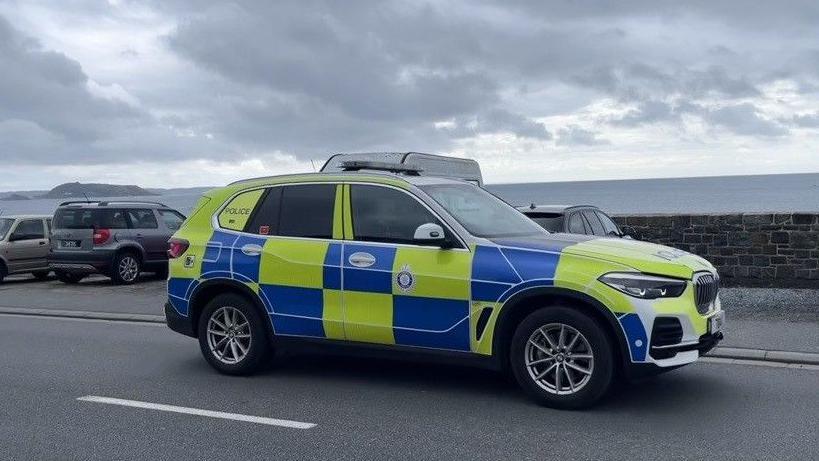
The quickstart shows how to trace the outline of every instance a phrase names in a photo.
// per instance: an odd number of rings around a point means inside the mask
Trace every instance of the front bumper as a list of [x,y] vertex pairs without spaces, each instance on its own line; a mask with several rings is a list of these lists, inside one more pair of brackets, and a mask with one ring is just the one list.
[[197,337],[196,332],[193,326],[192,318],[180,315],[173,307],[170,302],[166,302],[164,308],[167,326],[174,331],[190,337]]

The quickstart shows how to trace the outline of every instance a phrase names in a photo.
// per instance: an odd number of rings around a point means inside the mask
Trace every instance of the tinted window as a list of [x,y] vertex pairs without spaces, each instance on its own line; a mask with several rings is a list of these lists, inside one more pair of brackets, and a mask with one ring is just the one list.
[[425,207],[414,198],[403,192],[386,187],[365,185],[351,185],[352,224],[355,240],[398,243],[413,243],[415,230],[422,224],[431,223],[441,225],[440,221]]
[[158,224],[156,218],[152,210],[148,209],[129,209],[128,214],[132,224],[132,227],[138,229],[158,229]]
[[531,219],[545,229],[551,232],[562,232],[563,228],[563,216],[558,213],[526,213]]
[[570,217],[568,223],[568,231],[571,233],[582,234],[586,234],[587,232],[583,222],[583,219],[580,213],[573,213]]
[[282,187],[279,218],[279,226],[278,235],[299,237],[322,238],[328,239],[332,237],[333,218],[336,184],[316,184],[314,185],[298,185]]
[[280,207],[282,187],[276,187],[268,190],[259,206],[254,210],[249,223],[245,230],[247,232],[263,235],[278,235]]
[[603,226],[604,230],[607,235],[620,235],[619,229],[612,219],[605,214],[597,210],[595,213],[601,222]]
[[98,229],[102,228],[113,229],[127,229],[128,225],[124,210],[114,209],[93,209],[71,208],[63,208],[56,211],[54,221],[54,227],[60,229],[82,229],[91,228]]
[[19,222],[11,237],[21,237],[25,239],[42,239],[45,237],[43,223],[41,219],[35,220],[24,220]]
[[606,235],[606,233],[600,221],[594,212],[589,210],[586,210],[582,212],[587,221],[591,227],[593,235],[601,236]]
[[13,224],[14,220],[9,218],[0,218],[0,240],[2,240],[8,232]]
[[185,217],[179,213],[175,211],[171,210],[158,210],[159,213],[166,227],[171,230],[178,230],[181,226],[185,219]]

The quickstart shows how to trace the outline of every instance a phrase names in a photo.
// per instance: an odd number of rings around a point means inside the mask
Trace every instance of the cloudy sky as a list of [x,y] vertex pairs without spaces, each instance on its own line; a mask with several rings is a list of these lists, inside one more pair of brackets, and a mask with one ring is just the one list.
[[40,189],[75,180],[176,187],[220,184],[243,177],[311,170],[311,159],[319,166],[331,152],[413,150],[472,157],[480,161],[488,183],[819,171],[819,1],[802,1],[520,1],[443,0],[426,2],[158,0],[154,1],[0,0],[0,190]]

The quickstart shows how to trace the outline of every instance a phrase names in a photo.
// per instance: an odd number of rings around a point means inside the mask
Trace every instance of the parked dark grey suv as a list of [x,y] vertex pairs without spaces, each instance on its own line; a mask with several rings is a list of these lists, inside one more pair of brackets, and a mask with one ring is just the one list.
[[147,202],[84,201],[62,203],[54,213],[49,266],[61,281],[68,283],[77,283],[88,274],[99,273],[109,276],[114,283],[124,284],[134,283],[142,271],[156,272],[161,275],[167,275],[167,241],[181,225],[185,218],[182,214],[160,203]]

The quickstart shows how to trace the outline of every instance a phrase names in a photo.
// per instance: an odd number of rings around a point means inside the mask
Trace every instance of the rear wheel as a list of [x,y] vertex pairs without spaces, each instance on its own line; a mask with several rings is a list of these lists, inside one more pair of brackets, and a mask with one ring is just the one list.
[[207,304],[199,319],[198,336],[201,352],[210,365],[220,372],[232,375],[244,375],[251,374],[259,370],[268,362],[272,349],[264,319],[254,305],[243,297],[235,294],[223,294],[216,297]]
[[85,276],[85,274],[71,273],[67,272],[57,271],[55,274],[58,280],[64,283],[73,284],[79,283]]
[[31,274],[38,280],[42,281],[47,280],[50,272],[48,271],[36,271]]
[[7,270],[5,266],[1,260],[0,263],[0,284],[8,274],[7,275]]
[[111,270],[111,279],[116,284],[132,284],[136,282],[142,269],[140,260],[138,256],[131,252],[126,252],[118,254],[115,258],[113,266]]
[[577,409],[591,406],[603,396],[612,384],[614,373],[613,346],[605,332],[594,319],[574,309],[562,306],[540,309],[527,316],[518,326],[512,340],[510,351],[510,363],[516,379],[522,388],[537,402],[546,406],[565,409]]

